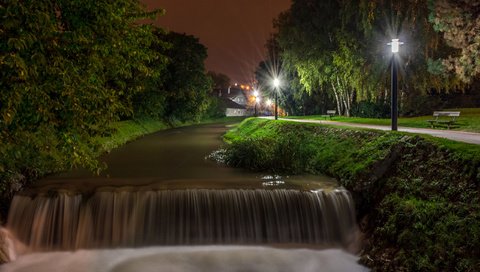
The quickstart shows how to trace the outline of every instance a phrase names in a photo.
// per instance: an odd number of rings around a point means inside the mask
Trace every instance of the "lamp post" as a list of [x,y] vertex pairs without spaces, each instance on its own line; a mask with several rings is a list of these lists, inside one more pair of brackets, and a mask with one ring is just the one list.
[[398,53],[400,45],[404,43],[399,41],[399,39],[392,39],[392,43],[388,43],[391,47],[392,54],[391,69],[391,131],[398,131],[398,85],[397,72],[396,53]]
[[255,101],[253,102],[255,103],[254,106],[255,116],[257,116],[257,105],[259,97],[257,96],[259,96],[259,92],[257,90],[253,90],[255,91],[253,92]]
[[268,115],[271,115],[271,109],[272,103],[271,99],[267,99],[266,104],[268,111]]
[[280,84],[280,82],[278,78],[275,78],[273,81],[274,88],[275,100],[275,108],[274,112],[275,116],[275,120],[278,120],[278,88]]

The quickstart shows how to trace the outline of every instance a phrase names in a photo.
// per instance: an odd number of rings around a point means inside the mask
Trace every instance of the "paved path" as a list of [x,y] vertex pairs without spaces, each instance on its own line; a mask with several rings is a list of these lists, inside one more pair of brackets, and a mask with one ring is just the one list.
[[[402,127],[398,127],[398,131],[413,133],[423,134],[427,134],[435,137],[444,138],[456,141],[463,142],[480,145],[480,133],[467,132],[461,131],[444,130],[434,129],[418,128]],[[352,127],[366,128],[371,129],[383,130],[387,131],[391,129],[390,126],[375,125],[363,124],[351,123],[332,121],[321,120],[301,119],[290,119],[278,118],[281,120],[298,122],[309,123],[316,123],[330,125],[334,125]],[[272,119],[272,117],[268,117],[266,118]]]

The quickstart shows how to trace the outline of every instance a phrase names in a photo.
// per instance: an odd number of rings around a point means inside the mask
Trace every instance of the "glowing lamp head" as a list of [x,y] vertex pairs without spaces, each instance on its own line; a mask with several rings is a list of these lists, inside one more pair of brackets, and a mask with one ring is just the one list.
[[392,53],[397,53],[399,52],[399,48],[403,43],[404,42],[400,42],[399,39],[392,39],[392,42],[387,44],[391,46],[391,49]]
[[276,78],[273,80],[273,84],[275,88],[278,88],[280,84],[280,82],[278,78]]
[[256,103],[260,103],[261,101],[261,97],[256,97],[255,100]]
[[253,94],[256,98],[257,96],[258,98],[259,94],[258,90],[254,90]]
[[272,100],[268,99],[266,102],[266,103],[269,108],[272,104]]

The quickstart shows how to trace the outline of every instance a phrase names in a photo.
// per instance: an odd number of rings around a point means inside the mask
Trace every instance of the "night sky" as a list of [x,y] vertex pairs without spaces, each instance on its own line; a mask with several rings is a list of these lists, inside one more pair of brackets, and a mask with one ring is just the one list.
[[273,30],[272,21],[279,13],[288,9],[290,5],[290,0],[142,0],[149,9],[156,8],[162,8],[166,9],[166,14],[158,19],[155,24],[172,31],[190,34],[200,38],[200,42],[208,48],[208,58],[205,64],[208,70],[224,73],[230,77],[233,83],[249,83],[253,78],[255,68],[265,55],[265,42]]

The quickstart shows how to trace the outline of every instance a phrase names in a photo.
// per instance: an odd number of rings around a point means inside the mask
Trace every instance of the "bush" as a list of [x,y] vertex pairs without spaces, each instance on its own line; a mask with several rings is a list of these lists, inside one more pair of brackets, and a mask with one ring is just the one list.
[[239,141],[235,141],[227,148],[226,159],[226,164],[236,167],[240,167],[258,171],[271,171],[279,173],[289,173],[294,174],[303,172],[310,167],[315,155],[312,148],[296,135],[297,137],[287,133],[280,137],[272,138],[268,137],[262,138],[249,138]]
[[406,98],[401,101],[401,108],[399,109],[400,115],[405,116],[418,116],[431,115],[433,111],[437,110],[441,110],[443,108],[443,104],[439,96],[432,96],[426,95],[417,94],[413,95],[407,95]]
[[390,117],[390,105],[388,104],[376,102],[366,101],[361,101],[357,103],[352,107],[352,115],[356,117],[371,118],[386,118]]
[[221,118],[226,116],[225,109],[221,104],[219,98],[215,96],[210,96],[208,99],[208,106],[204,115],[206,119],[207,118]]

